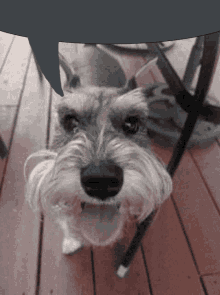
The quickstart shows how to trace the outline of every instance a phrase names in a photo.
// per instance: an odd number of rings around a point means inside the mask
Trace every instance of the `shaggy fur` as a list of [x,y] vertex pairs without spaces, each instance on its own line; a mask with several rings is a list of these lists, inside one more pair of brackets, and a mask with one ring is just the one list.
[[[42,160],[30,173],[27,184],[26,198],[33,210],[40,211],[49,216],[60,226],[64,234],[63,247],[63,253],[71,254],[84,245],[103,246],[110,245],[119,239],[126,224],[134,221],[141,222],[156,208],[160,205],[170,196],[172,189],[172,181],[164,166],[151,152],[147,129],[148,106],[147,101],[151,87],[145,90],[138,88],[133,90],[128,87],[118,88],[83,87],[79,83],[65,93],[65,97],[57,107],[57,115],[53,143],[49,150],[44,150],[33,154],[26,160],[25,168],[29,163],[30,159],[38,157]],[[105,161],[109,161],[123,170],[123,184],[116,196],[103,199],[89,196],[82,187],[81,174],[82,169],[93,163],[98,167]]]

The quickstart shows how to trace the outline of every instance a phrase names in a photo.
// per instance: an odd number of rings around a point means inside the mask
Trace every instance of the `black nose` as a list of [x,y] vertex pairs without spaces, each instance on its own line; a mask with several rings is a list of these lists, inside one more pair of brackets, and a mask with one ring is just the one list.
[[121,168],[110,161],[101,161],[96,165],[93,163],[89,165],[81,170],[81,183],[83,188],[87,195],[98,199],[105,200],[108,198],[116,196],[119,192],[122,186],[123,182],[123,172],[122,168]]

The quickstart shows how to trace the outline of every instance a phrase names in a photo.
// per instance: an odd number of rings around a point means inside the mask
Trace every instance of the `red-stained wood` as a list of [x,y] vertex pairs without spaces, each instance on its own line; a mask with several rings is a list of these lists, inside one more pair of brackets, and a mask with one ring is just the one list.
[[[174,205],[173,200],[178,208],[178,212],[184,225],[184,229],[187,231],[187,237],[197,239],[200,235],[196,226],[196,222],[194,221],[197,203],[196,202],[196,192],[195,187],[197,184],[200,188],[200,192],[204,197],[201,199],[209,198],[209,194],[203,184],[202,180],[198,181],[199,174],[192,160],[187,152],[186,152],[173,179],[173,199],[169,199],[162,205],[160,215],[144,238],[143,245],[146,255],[146,261],[150,275],[150,279],[153,290],[153,294],[204,294],[200,281],[200,277],[198,271],[191,254],[190,249],[182,229]],[[165,149],[155,144],[154,143],[153,148],[154,153],[167,165],[172,155],[172,149]],[[213,204],[211,200],[208,205],[213,209]],[[197,219],[200,218],[203,223],[202,216],[198,214]],[[191,235],[188,233],[191,229]],[[194,223],[190,228],[191,223]],[[197,248],[192,251],[197,251]],[[193,227],[195,224],[195,230]]]
[[88,248],[83,248],[80,252],[76,253],[72,256],[67,256],[62,254],[62,249],[61,249],[63,234],[59,228],[45,216],[44,228],[43,245],[42,257],[41,276],[41,281],[40,294],[44,295],[51,294],[55,295],[62,294],[81,294],[90,295],[94,294],[93,291],[93,276],[92,269],[91,250]]
[[131,225],[126,228],[124,232],[123,238],[117,243],[111,247],[98,248],[94,249],[94,268],[95,272],[96,292],[97,295],[106,294],[106,295],[115,294],[143,294],[150,295],[150,289],[144,260],[142,254],[140,247],[133,260],[128,273],[125,278],[122,279],[117,277],[115,274],[121,261],[123,255],[127,249],[135,233],[135,225]]
[[0,76],[0,105],[17,105],[18,101],[17,101],[21,91],[22,82],[24,78],[28,60],[30,50],[29,45],[26,38],[22,37],[16,36],[6,60]]
[[[165,216],[164,218],[159,217],[160,222],[157,230],[153,229],[148,235],[152,233],[154,240],[154,244],[143,244],[144,252],[148,249],[154,253],[148,252],[145,258],[154,257],[156,266],[158,261],[156,258],[158,249],[155,245],[158,239],[158,231],[160,232],[159,236],[163,236],[161,244],[168,239],[173,247],[177,245],[174,258],[178,260],[179,269],[174,267],[169,270],[162,268],[162,274],[157,267],[154,272],[154,263],[149,264],[150,282],[154,292],[163,294],[164,290],[176,294],[175,291],[189,292],[192,290],[198,294],[204,294],[196,269],[174,208],[172,201],[170,200],[165,203],[166,209],[164,215],[162,209],[160,216]],[[89,289],[84,290],[85,294],[93,290],[92,277],[92,263],[89,249],[83,249],[82,251],[70,258],[61,255],[62,232],[46,219],[44,237],[44,243],[42,273],[41,277],[42,279],[41,290],[42,294],[54,293],[59,294],[60,290],[65,290],[67,295],[74,290],[80,294],[82,291],[82,286],[89,286]],[[97,294],[114,294],[126,294],[130,292],[140,294],[150,294],[149,284],[144,262],[140,248],[138,251],[132,263],[128,277],[124,279],[118,279],[114,272],[117,268],[118,264],[123,253],[134,235],[135,229],[133,228],[116,247],[95,248],[93,252],[95,279],[95,289]],[[146,83],[152,83],[155,79],[152,73],[153,68],[148,68],[145,73]],[[169,260],[174,251],[167,252],[162,249],[160,252],[162,256]],[[158,285],[158,275],[165,276]],[[145,243],[152,242],[152,238],[144,242]],[[168,224],[164,223],[164,219],[169,220]],[[71,268],[71,272],[68,276],[66,275]],[[88,270],[85,275],[84,267]],[[178,244],[182,245],[178,251]],[[133,69],[134,74],[138,69]],[[176,243],[176,236],[178,236],[178,240]],[[86,284],[82,285],[83,280]],[[172,249],[168,245],[168,249]],[[48,271],[49,269],[54,271]]]
[[[7,57],[9,53],[13,42],[15,38],[15,36],[0,31],[0,75],[7,59]],[[10,110],[1,109],[0,112],[1,112],[3,116],[7,114],[8,114],[10,119],[5,121],[8,123],[4,122],[5,126],[3,127],[4,129],[4,131],[9,131],[8,125],[11,125],[12,123],[12,118],[15,113],[13,111],[7,112]],[[2,137],[2,134],[0,134],[1,148],[2,149],[6,151],[7,150],[6,145],[9,142],[5,143]],[[4,168],[3,162],[2,165],[0,167],[0,175],[2,174],[3,166]],[[2,153],[4,152],[2,151],[1,151],[2,156],[7,156]],[[5,149],[4,147],[5,145]]]
[[217,295],[219,294],[220,286],[220,273],[215,273],[217,274],[206,275],[208,276],[203,276],[203,280],[206,288],[209,295]]
[[[220,225],[220,218],[219,214],[220,210],[219,194],[220,188],[219,182],[220,172],[220,146],[215,142],[212,146],[206,149],[192,149],[190,153],[198,170],[198,174],[197,178],[200,178],[204,185],[195,183],[194,188],[194,194],[195,202],[197,202],[197,209],[194,214],[194,220],[196,220],[197,213],[199,214],[198,218],[197,233],[200,232],[200,234],[196,240],[195,234],[192,235],[194,244],[196,257],[201,274],[206,274],[220,271],[219,261],[220,259],[219,247],[220,241],[219,231]],[[201,187],[205,187],[207,192],[205,195],[201,193]],[[196,228],[195,224],[194,228]]]
[[[183,224],[192,252],[196,262],[196,268],[199,274],[206,274],[218,271],[219,252],[218,248],[219,242],[218,232],[220,225],[220,220],[218,212],[212,200],[209,190],[205,184],[203,179],[200,174],[200,172],[189,152],[186,151],[177,171],[174,176],[173,183],[174,183],[173,200],[177,208],[180,219]],[[171,151],[165,150],[155,145],[154,146],[154,152],[167,164],[171,156]],[[190,271],[190,264],[188,267],[188,271]],[[181,243],[180,247],[184,247]],[[180,255],[181,258],[184,255]],[[194,267],[192,264],[192,270]]]
[[[218,194],[218,169],[219,147],[216,143],[210,147],[203,149],[196,147],[190,151],[186,151],[176,172],[173,179],[174,189],[172,195],[172,203],[169,199],[162,207],[167,206],[166,214],[177,220],[169,223],[172,227],[172,230],[163,230],[162,239],[165,235],[167,247],[163,251],[159,243],[158,250],[148,250],[146,256],[147,265],[149,268],[150,278],[154,294],[195,294],[203,293],[199,278],[201,274],[209,274],[219,271],[218,261],[220,260],[218,247],[220,240],[217,233],[218,233],[220,226]],[[172,154],[173,149],[166,149],[154,144],[154,152],[167,164]],[[157,68],[153,69],[153,76],[155,81],[164,82]],[[150,230],[145,239],[147,249],[151,249],[148,238],[151,231],[157,231],[156,226],[156,221],[154,226]],[[166,257],[169,257],[170,249],[175,249],[169,259],[172,264],[169,264]],[[160,264],[157,268],[158,260],[163,261],[163,270]],[[160,253],[160,256],[156,255],[152,258],[152,251]],[[182,223],[186,236],[184,235],[180,225],[180,221]],[[158,228],[164,227],[163,222]],[[201,280],[208,277],[204,275]],[[160,243],[164,246],[163,239]],[[164,286],[168,290],[164,292]],[[151,267],[149,261],[152,261]],[[160,282],[158,285],[157,278]],[[160,236],[159,231],[157,236]],[[167,283],[172,281],[172,284]],[[165,205],[169,203],[172,205]],[[191,278],[189,281],[188,276]]]
[[[19,102],[20,96],[23,86],[26,71],[28,63],[28,58],[30,53],[30,49],[28,44],[24,38],[15,36],[1,32],[0,31],[0,36],[2,40],[2,43],[0,43],[0,58],[2,62],[1,67],[2,70],[0,74],[0,113],[1,111],[0,124],[1,127],[0,132],[1,136],[5,143],[8,148],[10,143],[13,132],[13,128],[16,123],[16,109]],[[6,162],[6,159],[0,159],[0,180],[2,177]],[[18,52],[22,52],[19,56]]]
[[[37,278],[38,260],[38,245],[42,243],[42,252],[40,282],[40,294],[128,294],[151,294],[150,288],[154,294],[184,294],[219,294],[219,252],[220,204],[218,196],[219,188],[219,151],[220,141],[205,149],[196,148],[186,151],[173,178],[174,188],[171,198],[164,203],[158,216],[153,225],[146,234],[142,242],[142,246],[136,254],[127,277],[123,279],[118,278],[115,272],[122,256],[134,234],[135,228],[129,228],[124,234],[124,238],[112,247],[85,248],[72,256],[66,256],[61,254],[61,246],[63,235],[60,229],[45,216],[44,223],[43,240],[39,241],[39,217],[35,216],[24,201],[24,190],[23,165],[26,158],[30,153],[46,147],[48,116],[48,107],[53,108],[60,98],[53,90],[53,106],[50,105],[50,88],[47,82],[44,97],[39,92],[38,75],[32,58],[26,83],[25,78],[30,50],[27,38],[16,37],[8,55],[8,50],[11,43],[8,35],[4,46],[0,48],[0,59],[7,56],[0,78],[0,87],[1,99],[0,116],[1,133],[7,145],[9,144],[15,122],[15,127],[8,162],[1,161],[0,172],[1,177],[5,163],[7,167],[0,199],[0,217],[1,249],[0,262],[2,266],[0,273],[0,294],[35,294]],[[180,76],[182,76],[194,39],[177,41],[173,49],[166,53]],[[133,76],[146,61],[124,56],[117,60],[123,68],[127,78]],[[139,75],[138,86],[159,81],[164,83],[164,79],[157,67],[151,66]],[[154,153],[167,164],[172,154],[173,148],[169,149],[153,144]],[[69,52],[69,58],[73,59],[81,54],[82,45],[74,44],[69,48],[64,46],[62,50]],[[91,67],[85,66],[79,70],[85,73],[84,79],[85,83],[91,82]],[[14,121],[16,108],[19,103],[21,97],[21,105],[17,112],[18,118]],[[212,87],[216,93],[218,86],[215,78]],[[65,75],[61,69],[61,81],[65,81]],[[24,81],[26,86],[22,92]]]
[[157,219],[156,220],[145,236],[142,243],[146,259],[147,268],[148,268],[151,286],[154,294],[158,295],[163,294],[175,295],[178,294],[182,295],[187,294],[205,294],[201,285],[199,277],[183,233],[172,202],[169,198],[163,205]]
[[[48,86],[47,81],[44,96],[39,90],[39,78],[33,58],[29,67],[26,82],[24,78],[25,76],[24,66],[26,62],[26,69],[29,62],[31,50],[27,38],[17,37],[12,47],[17,49],[17,62],[13,56],[15,64],[12,65],[10,59],[5,65],[5,71],[12,80],[8,81],[12,88],[11,94],[9,85],[4,90],[8,97],[14,97],[9,103],[15,103],[15,94],[20,95],[21,99],[20,106],[17,112],[18,116],[9,156],[8,158],[7,167],[1,192],[0,211],[1,229],[0,227],[1,251],[0,260],[2,266],[0,272],[0,285],[4,294],[35,294],[37,273],[39,236],[39,217],[34,215],[27,204],[24,199],[25,183],[23,172],[24,163],[27,157],[33,152],[45,147],[46,139],[47,113],[49,95],[47,90]],[[23,79],[13,76],[17,71],[22,73]],[[22,92],[20,88],[25,81],[25,86]],[[26,59],[23,52],[26,52]],[[15,89],[11,86],[15,84]]]
[[[9,147],[11,137],[14,124],[13,125],[16,115],[17,107],[15,106],[5,106],[1,105],[0,108],[0,135],[6,146],[7,147]],[[3,172],[5,168],[6,163],[6,157],[5,159],[1,159],[0,157],[0,181],[1,181],[3,176]]]
[[[79,252],[72,256],[63,255],[61,247],[62,245],[63,234],[59,227],[54,224],[50,219],[45,216],[44,225],[42,256],[41,277],[40,294],[44,295],[51,294],[55,295],[64,294],[78,294],[93,295],[94,286],[93,281],[92,259],[91,248],[84,248]],[[67,58],[69,62],[78,56],[75,44],[68,45],[63,43],[64,44],[60,44],[60,50]],[[52,95],[52,103],[51,108],[52,114],[51,118],[50,135],[53,135],[54,109],[55,105],[60,102],[60,98],[53,90]],[[61,80],[63,85],[65,79],[65,74],[61,68]],[[71,54],[69,51],[71,46]],[[51,136],[50,141],[51,143]]]

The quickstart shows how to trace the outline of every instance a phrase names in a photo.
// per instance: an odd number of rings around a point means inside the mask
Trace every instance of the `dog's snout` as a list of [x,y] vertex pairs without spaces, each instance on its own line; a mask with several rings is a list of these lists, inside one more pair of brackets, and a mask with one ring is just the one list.
[[123,172],[122,168],[110,161],[100,161],[98,164],[92,163],[86,167],[81,170],[81,183],[83,188],[87,195],[101,200],[105,200],[108,198],[116,196],[120,191],[123,184]]

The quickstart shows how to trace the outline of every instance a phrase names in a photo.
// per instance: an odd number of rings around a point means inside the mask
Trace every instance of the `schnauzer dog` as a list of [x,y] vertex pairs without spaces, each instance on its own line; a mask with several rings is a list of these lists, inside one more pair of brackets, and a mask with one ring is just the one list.
[[32,157],[41,157],[42,161],[33,168],[27,182],[26,199],[34,211],[41,211],[59,225],[64,235],[62,247],[62,253],[71,254],[85,246],[102,246],[111,245],[121,238],[124,227],[131,222],[141,222],[156,208],[169,197],[172,191],[172,181],[162,162],[155,157],[151,151],[147,127],[148,111],[148,98],[151,92],[151,85],[145,89],[138,88],[133,78],[123,88],[117,88],[89,86],[82,86],[78,76],[70,74],[70,69],[65,62],[63,68],[71,85],[65,87],[65,96],[57,107],[55,128],[55,132],[50,150],[45,150],[32,154],[26,161],[25,168]]

